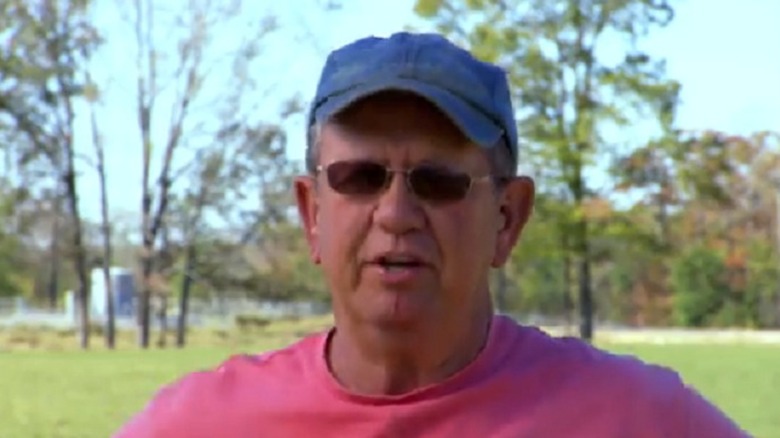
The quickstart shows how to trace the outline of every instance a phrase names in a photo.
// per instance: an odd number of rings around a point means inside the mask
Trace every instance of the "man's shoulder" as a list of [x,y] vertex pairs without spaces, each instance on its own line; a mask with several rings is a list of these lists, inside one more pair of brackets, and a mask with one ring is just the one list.
[[276,403],[283,394],[289,394],[297,382],[302,383],[306,375],[312,372],[312,358],[317,357],[316,350],[320,347],[323,334],[319,333],[306,337],[286,347],[257,354],[237,354],[229,357],[214,368],[188,373],[160,389],[139,413],[134,416],[114,437],[147,437],[180,436],[185,429],[198,437],[200,432],[206,436],[215,432],[212,428],[227,420],[253,414],[244,411],[248,409],[260,411]]
[[672,368],[664,365],[645,361],[633,355],[617,354],[593,348],[595,359],[583,375],[583,379],[592,380],[602,392],[602,396],[613,397],[613,412],[621,409],[627,414],[637,419],[637,424],[644,428],[658,428],[667,436],[747,437],[746,433],[716,405],[705,397],[699,390],[686,381],[682,375]]
[[568,336],[554,336],[535,328],[523,328],[527,332],[524,343],[529,350],[525,354],[531,356],[527,361],[538,369],[559,376],[559,381],[568,385],[586,386],[603,391],[628,389],[638,391],[637,395],[652,399],[673,397],[684,385],[678,373],[669,367],[645,361],[636,356],[616,353],[596,346],[579,338]]
[[[544,399],[561,415],[568,408],[584,414],[589,411],[603,414],[587,414],[589,421],[613,421],[618,418],[630,429],[660,430],[675,436],[697,436],[740,437],[745,436],[725,414],[686,382],[678,372],[667,366],[646,361],[636,356],[616,353],[600,348],[578,338],[552,336],[538,329],[520,327],[526,334],[520,338],[527,348],[523,355],[527,364],[532,367],[526,377],[530,380],[545,382],[538,387],[545,395]],[[602,416],[605,411],[613,414],[611,418]]]
[[296,382],[305,374],[311,371],[312,360],[318,356],[317,351],[322,345],[323,333],[316,333],[307,336],[287,346],[255,354],[234,354],[229,357],[212,369],[190,373],[162,391],[173,391],[178,390],[185,393],[190,386],[197,387],[198,391],[222,388],[221,391],[227,391],[234,387],[239,388],[244,387],[250,380],[254,385],[267,386],[273,384]]

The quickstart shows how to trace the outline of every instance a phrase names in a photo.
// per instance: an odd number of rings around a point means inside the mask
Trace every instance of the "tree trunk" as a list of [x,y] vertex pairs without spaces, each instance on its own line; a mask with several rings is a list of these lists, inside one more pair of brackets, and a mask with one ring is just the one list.
[[82,225],[79,211],[77,191],[75,183],[74,167],[72,149],[68,159],[68,172],[66,175],[66,184],[71,213],[73,230],[72,241],[75,253],[74,262],[74,266],[77,277],[77,288],[79,300],[80,313],[79,317],[80,325],[80,347],[86,350],[89,346],[89,333],[90,329],[89,308],[89,288],[86,257],[85,250],[82,240]]
[[669,233],[669,214],[668,209],[671,202],[671,193],[672,189],[670,180],[667,169],[664,167],[661,172],[661,182],[660,191],[658,198],[659,218],[658,216],[660,236],[662,244],[666,247],[670,244]]
[[571,257],[569,248],[567,231],[562,234],[562,248],[564,256],[563,265],[563,301],[564,315],[566,326],[566,333],[568,334],[570,330],[573,330],[574,322],[574,303],[572,298]]
[[142,271],[141,288],[138,303],[138,322],[139,326],[138,337],[138,343],[141,348],[148,348],[149,344],[149,337],[151,290],[152,258],[150,253],[154,250],[151,245],[147,240],[147,237],[144,237],[143,253],[141,257]]
[[60,217],[61,211],[59,190],[57,190],[55,201],[55,206],[52,224],[52,229],[50,247],[50,266],[49,279],[47,289],[49,304],[51,309],[56,309],[59,292],[59,249]]
[[[562,217],[558,219],[557,228],[560,238],[560,250],[563,258],[562,275],[563,286],[562,297],[562,303],[564,322],[565,323],[564,334],[567,336],[571,335],[574,329],[575,319],[575,304],[572,295],[572,262],[571,227],[569,217]],[[564,131],[563,119],[559,119],[559,129],[562,136]],[[563,190],[559,196],[562,201],[567,198],[567,193]],[[569,185],[569,191],[571,191],[571,185]]]
[[[591,341],[593,336],[593,301],[591,285],[591,278],[589,244],[588,221],[586,217],[580,217],[575,221],[574,234],[574,247],[578,265],[578,295],[580,311],[580,337],[585,340]],[[575,208],[581,216],[582,212],[583,201],[585,197],[584,182],[582,175],[582,167],[578,166],[572,189],[575,201]]]
[[195,206],[195,213],[188,225],[187,236],[187,248],[185,256],[185,267],[179,306],[180,306],[177,324],[177,347],[182,348],[186,343],[187,319],[189,307],[189,300],[197,258],[197,250],[196,243],[199,233],[199,225],[207,199],[209,183],[201,179]]
[[97,162],[97,169],[100,187],[101,205],[101,227],[103,243],[103,260],[102,264],[103,278],[105,286],[106,300],[107,305],[106,310],[106,330],[105,341],[107,349],[115,349],[115,293],[113,289],[113,282],[111,277],[110,268],[113,260],[111,241],[111,231],[108,210],[109,212],[106,183],[105,158],[103,145],[99,135],[94,109],[94,107],[91,112],[91,126],[93,143],[96,150]]
[[179,314],[177,322],[177,332],[176,343],[177,347],[181,348],[185,346],[186,342],[187,320],[189,299],[192,283],[192,278],[197,254],[195,244],[191,242],[188,246],[186,256],[185,265],[185,269],[179,305]]
[[[581,316],[580,327],[580,337],[590,342],[593,337],[593,315],[594,311],[591,284],[590,262],[589,258],[587,241],[586,240],[580,254],[579,265],[579,296]],[[580,226],[584,228],[588,225],[584,222]]]
[[150,108],[140,103],[139,114],[143,147],[142,208],[142,220],[141,227],[143,244],[141,258],[141,290],[139,295],[138,318],[139,325],[138,340],[139,346],[144,349],[149,347],[150,333],[151,287],[155,249],[154,242],[156,237],[152,229],[152,196],[149,184],[150,177],[151,157]]
[[142,156],[143,160],[142,177],[141,221],[142,251],[140,258],[141,270],[141,288],[138,299],[138,343],[141,348],[149,348],[149,335],[151,288],[151,276],[153,268],[154,246],[154,236],[151,230],[152,193],[149,186],[150,182],[152,148],[151,129],[151,122],[156,90],[154,85],[157,79],[153,47],[149,46],[152,32],[152,15],[150,3],[135,0],[134,7],[136,16],[135,25],[135,35],[138,52],[136,60],[137,74],[137,109],[138,123],[141,135]]
[[[109,259],[104,259],[102,269],[106,295],[106,332],[105,336],[106,347],[109,349],[115,349],[115,295],[113,289],[113,282],[111,276]],[[104,249],[104,254],[111,250]]]
[[168,330],[167,317],[167,312],[168,296],[164,293],[159,294],[159,306],[157,314],[160,328],[157,345],[160,349],[166,347],[167,343],[167,334]]
[[[776,215],[775,223],[776,231],[776,240],[777,244],[775,253],[780,261],[780,183],[779,181],[777,188],[775,199]],[[776,304],[775,309],[774,328],[780,328],[780,279],[778,279],[778,283],[776,288],[775,297]]]
[[[66,160],[65,167],[64,180],[73,229],[72,240],[74,251],[74,266],[77,278],[77,285],[80,309],[80,347],[86,350],[89,346],[90,325],[89,312],[89,297],[90,287],[89,282],[86,249],[83,243],[82,220],[80,215],[79,200],[76,182],[75,153],[72,134],[74,123],[74,114],[70,97],[66,95],[64,99],[65,113],[64,125],[61,133]],[[61,90],[67,90],[66,83],[71,83],[62,76],[58,76],[59,83]]]

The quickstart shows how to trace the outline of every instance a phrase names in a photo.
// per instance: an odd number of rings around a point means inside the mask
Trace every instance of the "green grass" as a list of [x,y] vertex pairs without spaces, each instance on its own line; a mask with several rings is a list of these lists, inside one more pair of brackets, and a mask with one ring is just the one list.
[[174,380],[187,372],[212,367],[232,354],[259,352],[287,345],[302,336],[329,325],[330,318],[285,321],[243,331],[206,330],[190,332],[187,349],[150,347],[146,352],[134,347],[135,333],[129,332],[118,335],[116,351],[108,351],[102,346],[103,338],[93,334],[91,350],[86,352],[75,349],[76,344],[75,332],[26,327],[0,331],[0,438],[106,438],[147,402],[161,386]]
[[[139,351],[128,345],[110,353],[99,347],[89,352],[72,351],[69,347],[54,351],[19,348],[10,353],[0,353],[0,436],[7,438],[108,437],[133,413],[140,409],[159,387],[190,371],[214,366],[231,354],[239,352],[255,352],[284,345],[316,326],[299,324],[282,327],[274,326],[243,336],[220,334],[201,334],[193,339],[194,346],[183,350],[159,350]],[[780,437],[780,347],[751,345],[634,345],[607,345],[610,350],[637,355],[649,361],[670,366],[679,371],[687,382],[694,386],[757,437]],[[41,340],[37,345],[48,345]]]
[[12,353],[0,358],[0,385],[3,395],[0,399],[0,436],[7,438],[38,437],[42,438],[69,437],[77,438],[107,437],[149,398],[160,385],[170,381],[183,372],[216,364],[228,351],[223,349],[214,348],[174,351],[64,352],[34,352]]

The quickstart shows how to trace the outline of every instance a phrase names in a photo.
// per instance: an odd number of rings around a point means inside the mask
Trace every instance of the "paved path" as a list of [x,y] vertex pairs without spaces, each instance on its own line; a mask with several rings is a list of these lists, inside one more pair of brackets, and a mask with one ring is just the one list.
[[[667,344],[705,343],[743,343],[780,345],[780,330],[713,329],[646,328],[602,328],[596,327],[594,336],[597,341],[620,343],[644,343]],[[555,335],[576,335],[576,331],[566,329],[562,327],[545,327],[544,330]]]

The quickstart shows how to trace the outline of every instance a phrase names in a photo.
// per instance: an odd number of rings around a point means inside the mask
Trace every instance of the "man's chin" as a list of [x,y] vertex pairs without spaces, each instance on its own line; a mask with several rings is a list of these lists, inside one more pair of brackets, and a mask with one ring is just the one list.
[[430,324],[435,318],[435,316],[429,307],[425,306],[420,303],[416,305],[411,303],[396,303],[392,306],[383,306],[383,308],[376,309],[367,316],[367,322],[378,329],[391,333],[396,332],[419,332],[426,324]]

